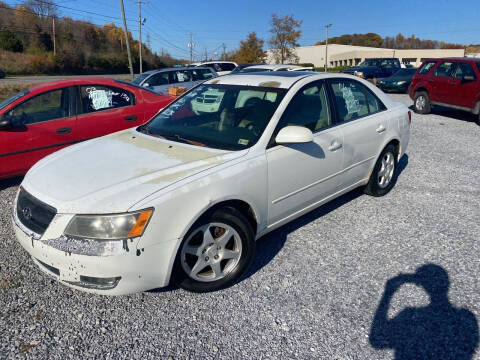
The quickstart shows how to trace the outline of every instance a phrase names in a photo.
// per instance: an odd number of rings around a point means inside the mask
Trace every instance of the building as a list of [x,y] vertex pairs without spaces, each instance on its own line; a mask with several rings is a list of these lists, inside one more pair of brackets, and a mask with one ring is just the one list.
[[[328,46],[328,67],[349,66],[354,66],[368,58],[391,57],[397,57],[401,62],[411,64],[415,66],[419,66],[425,58],[460,57],[465,56],[465,49],[390,49],[334,44]],[[318,46],[308,46],[295,48],[295,52],[299,58],[299,63],[312,63],[316,67],[325,67],[325,45]],[[269,49],[267,52],[267,63],[274,63],[272,53]]]

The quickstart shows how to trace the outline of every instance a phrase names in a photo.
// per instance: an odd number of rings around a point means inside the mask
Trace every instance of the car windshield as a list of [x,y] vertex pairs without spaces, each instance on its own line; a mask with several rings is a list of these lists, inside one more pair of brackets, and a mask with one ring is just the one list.
[[379,64],[379,60],[377,59],[366,59],[366,60],[359,64],[358,67],[371,67],[378,66]]
[[13,102],[29,93],[28,89],[24,91],[20,92],[15,95],[0,102],[0,110],[7,106]]
[[403,68],[399,70],[393,75],[396,76],[407,76],[415,74],[415,73],[417,69],[413,68]]
[[205,84],[197,87],[169,105],[148,123],[136,129],[139,131],[154,136],[162,137],[171,140],[195,145],[227,150],[242,150],[250,147],[257,142],[285,94],[286,89],[231,85],[209,85]]
[[140,85],[143,80],[147,78],[150,74],[148,73],[145,73],[141,74],[136,77],[131,81],[133,84]]

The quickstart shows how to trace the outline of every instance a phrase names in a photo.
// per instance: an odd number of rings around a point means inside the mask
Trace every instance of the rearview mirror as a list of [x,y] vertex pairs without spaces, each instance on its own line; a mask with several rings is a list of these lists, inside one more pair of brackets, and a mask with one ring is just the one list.
[[307,143],[313,141],[313,134],[311,130],[305,127],[299,126],[287,126],[282,128],[278,134],[275,139],[276,143],[281,144]]
[[0,117],[0,130],[7,129],[11,128],[12,127],[12,123],[10,118],[4,115],[3,115],[1,116]]

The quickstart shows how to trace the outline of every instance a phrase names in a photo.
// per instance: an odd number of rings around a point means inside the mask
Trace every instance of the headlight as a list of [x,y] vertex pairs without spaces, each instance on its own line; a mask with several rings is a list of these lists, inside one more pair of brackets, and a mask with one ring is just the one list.
[[356,70],[354,74],[358,77],[363,78],[364,77],[364,73],[362,72],[358,72]]
[[400,85],[402,85],[406,83],[406,81],[399,81],[395,84]]
[[117,240],[137,237],[142,235],[148,223],[153,212],[153,209],[147,209],[142,211],[122,214],[108,215],[75,215],[68,225],[64,233],[71,236],[85,238],[103,240]]

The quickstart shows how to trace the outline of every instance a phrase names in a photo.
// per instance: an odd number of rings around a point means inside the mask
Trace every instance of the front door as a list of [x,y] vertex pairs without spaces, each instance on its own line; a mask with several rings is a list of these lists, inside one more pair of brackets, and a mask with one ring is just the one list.
[[331,195],[337,190],[343,159],[342,137],[337,128],[333,127],[331,113],[327,97],[325,81],[316,81],[305,86],[296,94],[285,111],[275,131],[274,136],[285,126],[293,125],[308,127],[314,134],[314,141],[310,143],[283,145],[276,144],[273,139],[271,146],[267,150],[268,174],[269,227],[274,226],[283,220],[286,220],[307,207],[315,205]]
[[136,100],[134,94],[124,89],[110,86],[98,85],[93,84],[79,86],[78,103],[77,109],[78,113],[77,118],[79,136],[80,140],[85,140],[106,135],[114,132],[141,125],[144,121],[145,111],[139,103],[141,99]]
[[23,174],[40,159],[61,148],[70,145],[78,140],[74,111],[70,105],[71,88],[65,87],[36,95],[15,106],[3,115],[10,118],[13,125],[10,129],[0,130],[0,176],[5,177]]

